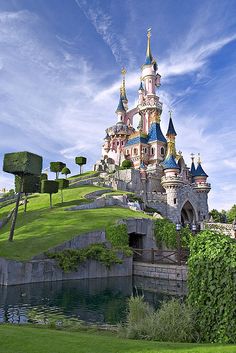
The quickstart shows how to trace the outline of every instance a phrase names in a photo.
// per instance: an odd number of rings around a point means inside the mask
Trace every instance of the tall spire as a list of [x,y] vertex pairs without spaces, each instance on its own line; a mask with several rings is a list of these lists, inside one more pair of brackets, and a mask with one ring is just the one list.
[[198,165],[196,169],[195,174],[194,176],[197,177],[205,177],[207,178],[208,176],[203,169],[201,165],[201,161],[200,154],[198,154]]
[[174,128],[174,127],[172,119],[172,112],[170,109],[169,114],[170,118],[169,119],[169,124],[166,136],[176,136],[177,134]]
[[121,71],[122,77],[122,81],[120,90],[120,94],[122,98],[122,100],[129,102],[128,101],[126,94],[125,79],[126,72],[127,72],[125,68],[123,67]]
[[151,36],[151,29],[150,27],[147,31],[147,46],[146,57],[145,64],[148,65],[152,64],[153,62],[153,58],[151,52],[150,40]]
[[125,113],[126,111],[123,104],[122,96],[120,94],[120,97],[118,105],[116,111],[116,113],[120,112]]
[[194,160],[194,155],[195,154],[191,153],[191,158],[192,160],[190,172],[191,172],[192,176],[194,176],[196,171]]

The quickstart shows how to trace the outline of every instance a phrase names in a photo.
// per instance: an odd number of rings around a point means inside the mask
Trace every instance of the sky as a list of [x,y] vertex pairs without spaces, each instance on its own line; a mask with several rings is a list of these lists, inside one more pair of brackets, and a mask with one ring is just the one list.
[[[121,67],[125,66],[127,71],[126,80],[127,94],[130,108],[135,106],[139,84],[140,68],[144,62],[146,49],[146,33],[148,28],[152,28],[151,46],[153,55],[157,61],[162,80],[158,94],[163,104],[161,127],[165,134],[167,126],[169,109],[173,111],[172,115],[177,133],[177,150],[181,150],[188,165],[190,164],[190,153],[200,153],[203,167],[209,176],[212,187],[209,197],[210,208],[229,209],[236,201],[236,24],[236,0],[231,0],[93,0],[0,0],[0,165],[5,153],[26,150],[43,156],[44,168],[48,168],[50,161],[64,161],[73,173],[78,173],[78,167],[74,162],[74,156],[83,155],[88,159],[87,170],[91,170],[94,163],[101,158],[101,148],[105,134],[104,130],[116,122],[115,110],[118,105]],[[3,172],[0,166],[0,188],[12,186],[13,176]]]

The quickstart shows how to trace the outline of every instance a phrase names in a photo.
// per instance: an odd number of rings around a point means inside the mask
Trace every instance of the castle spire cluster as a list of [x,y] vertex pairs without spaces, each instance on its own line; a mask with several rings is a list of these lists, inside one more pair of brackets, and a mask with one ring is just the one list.
[[[172,110],[169,111],[169,124],[165,138],[161,128],[161,117],[163,105],[157,93],[160,83],[161,78],[156,61],[152,54],[151,47],[151,29],[147,30],[147,45],[145,61],[141,68],[140,84],[138,90],[138,101],[137,106],[129,110],[126,89],[126,83],[125,81],[126,71],[123,67],[121,72],[122,76],[118,106],[116,110],[117,118],[117,123],[106,129],[106,134],[102,151],[102,160],[95,165],[95,169],[114,171],[119,168],[124,160],[130,160],[133,167],[133,173],[140,173],[143,183],[145,178],[147,185],[147,189],[150,194],[154,192],[167,193],[167,205],[172,204],[173,208],[176,208],[176,203],[179,198],[179,190],[187,190],[187,186],[191,189],[191,193],[195,192],[195,198],[202,199],[202,206],[205,210],[204,217],[207,217],[208,209],[205,195],[210,191],[210,184],[207,183],[207,175],[203,169],[200,158],[195,167],[194,154],[192,158],[191,168],[188,168],[183,158],[182,153],[176,151],[176,138],[177,134],[174,125],[172,117]],[[134,120],[139,121],[138,127],[134,129]],[[168,199],[169,191],[172,190],[172,200]],[[201,218],[202,211],[198,211],[201,212],[195,218]],[[186,214],[190,215],[192,211],[186,210]],[[173,199],[173,190],[177,193]],[[196,214],[197,205],[193,213]]]

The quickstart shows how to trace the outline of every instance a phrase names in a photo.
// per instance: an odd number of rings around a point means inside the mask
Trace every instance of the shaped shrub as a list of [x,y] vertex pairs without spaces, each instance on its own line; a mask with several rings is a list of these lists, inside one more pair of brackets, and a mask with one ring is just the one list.
[[79,165],[80,167],[80,175],[81,173],[81,168],[83,164],[84,166],[87,162],[87,159],[85,157],[81,156],[77,156],[76,158],[75,156],[75,163]]
[[[15,177],[15,192],[17,193],[21,192],[26,193],[36,193],[40,192],[40,177],[35,175],[26,175],[24,176],[22,186],[21,185],[21,183],[22,177],[21,177],[17,175]],[[19,188],[21,187],[21,189]]]
[[43,180],[41,183],[41,193],[48,193],[50,196],[50,208],[52,208],[52,194],[58,192],[58,182],[53,180]]
[[66,168],[66,164],[62,162],[58,161],[56,162],[50,162],[50,171],[56,173],[56,179],[58,179],[59,173],[59,171],[60,173],[65,166]]
[[67,175],[70,174],[71,174],[71,172],[69,168],[65,167],[64,167],[61,172],[64,176],[65,174],[67,179]]
[[32,153],[28,152],[16,152],[14,153],[8,153],[4,155],[3,170],[5,172],[17,175],[25,175],[30,174],[35,175],[39,175],[41,174],[42,166],[42,157]]
[[65,179],[58,179],[56,180],[58,184],[58,189],[61,190],[61,201],[63,204],[63,189],[68,188],[69,186],[69,180]]

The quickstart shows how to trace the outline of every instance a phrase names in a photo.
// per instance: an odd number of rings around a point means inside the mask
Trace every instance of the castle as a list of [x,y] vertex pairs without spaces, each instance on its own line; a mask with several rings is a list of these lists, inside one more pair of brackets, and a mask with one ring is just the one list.
[[[200,157],[195,165],[193,154],[191,168],[186,165],[182,153],[176,151],[176,133],[170,111],[169,123],[166,138],[162,132],[160,122],[161,122],[162,106],[156,91],[160,86],[161,77],[158,71],[157,63],[152,55],[150,42],[151,36],[151,30],[147,31],[147,48],[145,61],[141,68],[141,80],[138,92],[138,105],[129,111],[125,83],[126,70],[122,69],[123,78],[120,90],[120,96],[118,106],[116,110],[117,118],[117,123],[106,129],[106,135],[102,149],[102,159],[95,164],[95,170],[103,172],[105,184],[114,188],[134,192],[142,198],[146,206],[154,208],[164,216],[175,222],[179,222],[183,224],[199,224],[203,221],[208,219],[208,193],[211,187],[207,180],[208,176],[202,168]],[[130,161],[132,168],[124,170],[120,169],[124,160]],[[133,120],[137,113],[140,118],[137,130],[133,126]]]

